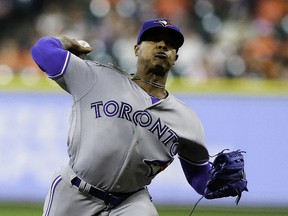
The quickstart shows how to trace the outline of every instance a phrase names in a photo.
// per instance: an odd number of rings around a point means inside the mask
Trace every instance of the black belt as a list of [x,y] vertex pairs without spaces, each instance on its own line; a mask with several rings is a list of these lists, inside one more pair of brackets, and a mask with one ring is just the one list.
[[[108,205],[112,208],[121,203],[130,196],[135,193],[145,188],[142,188],[134,192],[126,193],[112,193],[103,191],[96,188],[92,186],[87,193],[88,194],[99,199],[103,200],[106,205]],[[80,185],[82,180],[77,177],[75,177],[71,182],[73,185],[79,188]]]

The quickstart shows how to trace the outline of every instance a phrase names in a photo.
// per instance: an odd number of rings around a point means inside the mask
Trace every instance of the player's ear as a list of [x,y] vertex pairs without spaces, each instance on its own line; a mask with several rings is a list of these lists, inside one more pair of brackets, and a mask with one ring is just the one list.
[[178,54],[176,52],[174,59],[173,65],[175,65],[175,61],[176,62],[178,58]]
[[134,50],[135,56],[138,56],[139,46],[137,43],[134,47]]
[[179,56],[177,53],[175,56],[175,60],[176,62]]

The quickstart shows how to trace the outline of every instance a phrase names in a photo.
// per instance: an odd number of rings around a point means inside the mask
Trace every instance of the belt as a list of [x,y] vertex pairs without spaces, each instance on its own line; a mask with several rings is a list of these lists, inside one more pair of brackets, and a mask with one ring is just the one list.
[[[89,190],[85,191],[88,194],[99,199],[103,200],[105,204],[111,208],[112,208],[121,203],[130,196],[135,193],[145,188],[142,188],[134,192],[126,193],[112,193],[103,191],[92,186],[91,186]],[[76,177],[71,181],[72,185],[73,185],[80,189],[80,187],[79,187],[82,181],[80,178]],[[85,184],[87,184],[86,182]]]

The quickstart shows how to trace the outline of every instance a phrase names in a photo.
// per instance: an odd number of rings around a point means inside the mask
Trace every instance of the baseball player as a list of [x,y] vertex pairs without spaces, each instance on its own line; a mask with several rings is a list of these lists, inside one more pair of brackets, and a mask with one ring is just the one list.
[[86,60],[79,57],[92,51],[91,47],[82,45],[75,40],[66,36],[58,37],[42,37],[31,49],[32,58],[42,70],[72,96],[73,101],[68,142],[69,163],[57,171],[53,180],[44,204],[43,215],[76,216],[107,215],[111,216],[122,215],[154,216],[158,215],[157,211],[151,200],[147,187],[155,176],[171,164],[175,156],[178,155],[188,181],[199,194],[205,194],[207,182],[211,179],[208,149],[206,148],[203,129],[200,121],[195,112],[176,98],[164,88],[169,71],[178,58],[178,50],[184,42],[184,38],[178,27],[174,25],[167,19],[155,19],[145,21],[140,31],[134,49],[137,60],[137,69],[134,76],[125,74],[117,67]]

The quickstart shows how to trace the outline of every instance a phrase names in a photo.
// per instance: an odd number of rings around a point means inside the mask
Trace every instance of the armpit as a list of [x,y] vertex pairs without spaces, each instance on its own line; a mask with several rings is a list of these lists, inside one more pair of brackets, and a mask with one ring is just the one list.
[[180,146],[178,154],[179,156],[180,157],[190,162],[197,164],[202,164],[207,162],[208,160],[209,162],[209,154],[207,148],[202,144],[189,140],[181,138],[180,139]]

